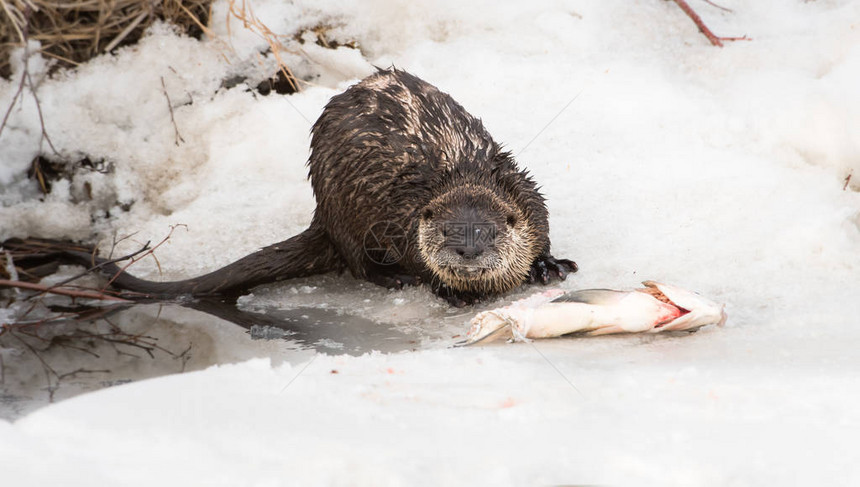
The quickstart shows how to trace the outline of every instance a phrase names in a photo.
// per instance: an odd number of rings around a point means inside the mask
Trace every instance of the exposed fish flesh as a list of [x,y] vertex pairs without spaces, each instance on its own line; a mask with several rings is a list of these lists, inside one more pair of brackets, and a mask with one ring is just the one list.
[[727,318],[723,305],[709,300],[696,293],[674,286],[645,280],[645,288],[632,291],[621,291],[605,289],[589,289],[566,293],[559,289],[551,289],[514,302],[508,306],[478,313],[472,320],[465,344],[502,337],[507,337],[515,341],[526,341],[532,338],[545,338],[580,332],[590,335],[600,335],[614,333],[627,333],[690,330],[709,324],[723,325]]

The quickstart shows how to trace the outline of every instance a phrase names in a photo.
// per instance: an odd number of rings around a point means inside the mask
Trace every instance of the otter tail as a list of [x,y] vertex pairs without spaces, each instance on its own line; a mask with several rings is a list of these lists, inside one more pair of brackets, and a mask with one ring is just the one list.
[[[111,280],[111,286],[132,292],[139,298],[163,299],[184,296],[215,296],[236,297],[261,284],[324,273],[342,268],[343,264],[337,252],[324,231],[312,224],[309,229],[287,240],[266,247],[208,274],[185,280],[169,282],[156,282],[137,278],[123,271],[115,264],[99,259],[94,260],[96,264],[101,264],[100,272]],[[79,263],[93,264],[92,254],[69,250],[65,252]]]

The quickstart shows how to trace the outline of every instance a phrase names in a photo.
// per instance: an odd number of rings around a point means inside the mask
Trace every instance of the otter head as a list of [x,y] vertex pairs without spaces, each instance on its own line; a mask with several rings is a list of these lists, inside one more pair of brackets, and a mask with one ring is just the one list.
[[455,290],[485,294],[505,292],[521,284],[527,275],[533,261],[538,255],[535,232],[520,209],[505,201],[487,188],[467,184],[453,189],[435,198],[421,210],[418,228],[418,248],[426,265],[440,281]]

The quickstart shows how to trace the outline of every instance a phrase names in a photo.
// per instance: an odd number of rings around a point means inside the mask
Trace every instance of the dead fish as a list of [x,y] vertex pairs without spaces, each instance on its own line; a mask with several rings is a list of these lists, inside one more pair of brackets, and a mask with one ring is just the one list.
[[644,281],[645,288],[632,291],[621,291],[606,289],[590,289],[566,293],[559,289],[551,289],[514,302],[508,306],[478,313],[471,321],[471,327],[463,344],[467,345],[504,336],[514,341],[527,341],[533,338],[545,338],[580,332],[590,335],[691,330],[710,324],[724,325],[727,318],[723,305],[709,300],[696,293],[676,286],[650,281]]

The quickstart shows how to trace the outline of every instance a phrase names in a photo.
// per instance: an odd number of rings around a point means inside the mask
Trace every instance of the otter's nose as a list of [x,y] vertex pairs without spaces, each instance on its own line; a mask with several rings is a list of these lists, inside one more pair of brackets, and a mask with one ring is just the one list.
[[478,257],[482,254],[484,250],[483,246],[457,246],[452,249],[459,255],[465,259],[468,260],[474,259]]
[[483,223],[461,222],[459,223],[447,223],[445,229],[445,245],[452,251],[456,253],[464,259],[469,260],[475,259],[481,256],[487,248],[493,244],[494,230],[491,224]]

